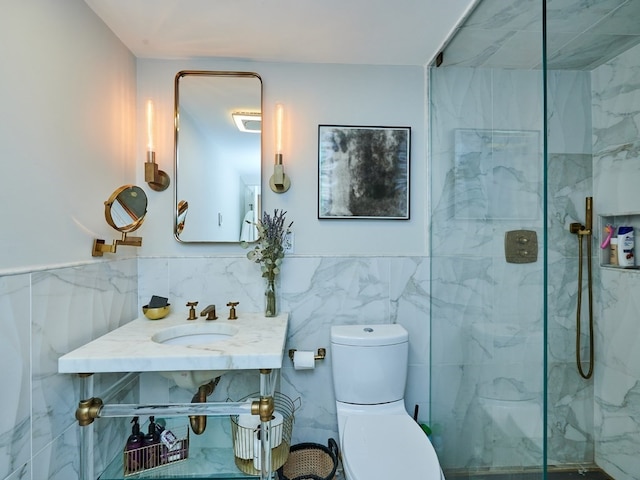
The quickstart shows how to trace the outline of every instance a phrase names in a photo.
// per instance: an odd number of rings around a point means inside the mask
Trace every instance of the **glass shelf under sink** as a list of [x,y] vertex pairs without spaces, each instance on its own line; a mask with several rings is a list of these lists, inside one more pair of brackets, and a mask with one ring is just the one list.
[[[210,479],[223,480],[256,479],[255,476],[245,474],[236,467],[230,430],[230,420],[228,416],[208,417],[206,431],[201,435],[195,435],[191,433],[189,441],[189,457],[184,460],[152,470],[149,470],[124,477],[123,455],[117,455],[98,478],[102,480],[160,479],[175,480]],[[170,429],[177,429],[176,425],[184,425],[185,419],[177,418],[167,419],[167,424]],[[146,432],[146,424],[140,429]],[[124,437],[123,442],[123,448],[126,441]]]

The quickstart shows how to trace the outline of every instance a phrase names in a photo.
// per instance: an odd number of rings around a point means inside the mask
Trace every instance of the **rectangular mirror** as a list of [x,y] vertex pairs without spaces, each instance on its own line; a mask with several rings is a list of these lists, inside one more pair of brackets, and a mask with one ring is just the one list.
[[254,72],[180,71],[175,78],[175,236],[178,241],[187,243],[218,242],[233,243],[256,240],[257,233],[253,225],[244,221],[257,222],[261,210],[261,166],[262,144],[261,125],[262,103],[262,79]]

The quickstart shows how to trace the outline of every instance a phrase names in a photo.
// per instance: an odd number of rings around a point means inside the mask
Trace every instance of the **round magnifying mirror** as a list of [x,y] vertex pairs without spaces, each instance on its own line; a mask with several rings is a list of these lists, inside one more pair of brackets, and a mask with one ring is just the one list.
[[141,225],[147,210],[147,197],[144,191],[140,187],[132,185],[125,185],[115,190],[109,199],[105,203],[105,215],[107,223],[120,232],[131,232],[137,230]]

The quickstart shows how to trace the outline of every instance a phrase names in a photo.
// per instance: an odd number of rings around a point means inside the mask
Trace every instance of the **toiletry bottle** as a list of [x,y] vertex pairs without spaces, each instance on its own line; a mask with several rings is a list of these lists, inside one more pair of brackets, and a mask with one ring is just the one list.
[[155,424],[156,428],[156,432],[162,445],[160,447],[160,464],[164,464],[182,459],[181,453],[182,447],[182,442],[178,440],[173,432],[165,428],[166,422],[163,418],[157,419]]
[[150,416],[148,429],[148,433],[144,437],[144,467],[148,469],[156,467],[159,463],[159,451],[160,443],[159,436],[156,430],[156,426],[154,416]]
[[134,417],[131,421],[133,425],[131,434],[128,438],[124,449],[125,463],[125,468],[128,473],[135,473],[143,468],[142,448],[144,444],[144,436],[140,431],[140,426],[138,422],[138,417]]
[[618,229],[618,264],[622,267],[631,267],[635,266],[634,249],[634,234],[633,227],[629,226],[620,226]]
[[609,261],[610,265],[615,266],[619,265],[618,264],[618,250],[617,252],[618,244],[618,238],[614,237],[610,239],[609,248],[610,246],[610,254]]

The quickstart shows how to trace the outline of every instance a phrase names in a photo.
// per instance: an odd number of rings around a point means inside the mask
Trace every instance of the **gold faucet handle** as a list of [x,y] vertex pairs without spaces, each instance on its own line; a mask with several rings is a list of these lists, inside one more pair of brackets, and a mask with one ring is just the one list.
[[187,302],[185,306],[190,307],[189,311],[189,315],[187,319],[188,320],[193,320],[197,319],[195,308],[198,304],[197,300],[196,302]]
[[228,306],[230,307],[230,310],[228,319],[230,320],[234,320],[238,318],[236,314],[236,310],[235,307],[241,302],[228,302],[227,305]]

